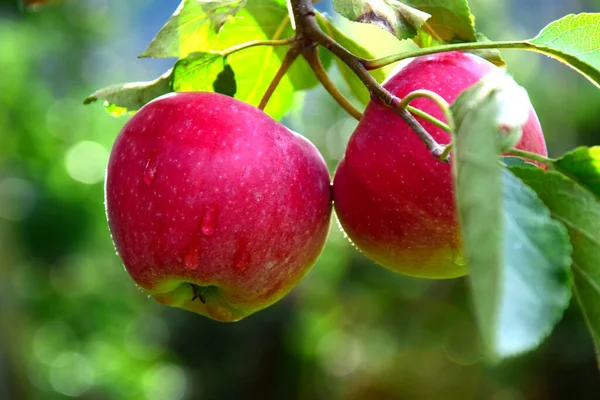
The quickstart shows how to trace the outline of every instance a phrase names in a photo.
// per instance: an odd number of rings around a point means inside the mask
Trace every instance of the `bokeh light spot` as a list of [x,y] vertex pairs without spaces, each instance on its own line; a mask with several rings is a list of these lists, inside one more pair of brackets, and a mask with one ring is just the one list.
[[56,320],[46,323],[36,331],[33,342],[33,353],[38,360],[45,364],[51,365],[60,354],[70,349],[76,339],[72,329],[64,322]]
[[318,344],[317,351],[323,367],[329,374],[339,377],[343,377],[351,374],[356,371],[360,365],[363,358],[363,348],[362,344],[358,339],[351,337],[344,333],[339,331],[333,331],[320,340]]
[[161,363],[146,373],[143,380],[144,391],[148,400],[164,400],[162,399],[179,400],[185,397],[187,389],[187,379],[183,370],[179,367],[175,365],[166,363]]
[[169,337],[169,329],[164,320],[150,314],[146,314],[135,319],[128,325],[125,331],[125,347],[132,356],[145,360],[151,360],[156,358],[162,354],[165,350],[166,343]]
[[49,376],[50,384],[55,391],[68,396],[79,396],[88,390],[93,385],[95,374],[93,368],[84,356],[75,352],[67,352],[60,355],[53,364]]
[[86,184],[94,184],[100,182],[103,178],[109,154],[105,147],[96,142],[88,141],[81,141],[70,148],[67,153],[65,159],[66,168],[68,173],[73,179]]

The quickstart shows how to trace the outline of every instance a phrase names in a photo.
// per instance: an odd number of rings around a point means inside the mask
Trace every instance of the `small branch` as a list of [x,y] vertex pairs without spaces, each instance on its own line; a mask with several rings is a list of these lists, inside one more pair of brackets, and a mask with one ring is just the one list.
[[363,60],[362,63],[367,70],[374,70],[405,59],[448,51],[495,49],[520,49],[541,52],[539,49],[529,43],[522,41],[507,41],[503,42],[476,42],[452,44],[426,48],[396,54],[377,59]]
[[256,40],[247,42],[234,46],[228,48],[217,52],[216,53],[226,57],[232,54],[252,47],[261,46],[283,46],[288,45],[292,43],[297,39],[293,38],[287,38],[289,39],[273,40]]
[[555,164],[555,160],[544,156],[526,151],[512,148],[507,154],[518,156],[524,158],[544,164],[548,166],[552,166]]
[[444,115],[446,118],[447,124],[452,132],[454,128],[454,123],[452,114],[450,110],[450,106],[446,100],[438,94],[432,91],[423,89],[421,90],[416,90],[408,94],[400,103],[398,107],[401,108],[407,108],[411,101],[418,98],[427,98],[435,102],[439,108],[443,111]]
[[262,98],[258,108],[264,110],[266,106],[272,95],[276,89],[281,80],[288,70],[289,68],[300,54],[300,50],[298,46],[291,46],[287,52],[283,60],[281,65]]
[[402,118],[419,137],[421,140],[430,151],[434,157],[443,161],[448,162],[447,158],[443,160],[441,157],[445,150],[445,146],[438,143],[420,124],[406,109],[399,109],[394,106],[394,111]]
[[362,119],[362,113],[342,94],[331,80],[328,75],[319,58],[317,47],[306,48],[303,54],[304,57],[312,69],[319,81],[323,86],[342,108],[348,112],[351,116],[357,120]]

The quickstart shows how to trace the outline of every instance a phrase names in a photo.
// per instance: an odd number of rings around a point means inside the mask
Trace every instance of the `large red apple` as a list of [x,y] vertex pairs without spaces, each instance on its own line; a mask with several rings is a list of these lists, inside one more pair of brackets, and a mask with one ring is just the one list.
[[332,205],[328,170],[318,150],[307,140],[289,130],[256,108],[227,96],[211,93],[179,93],[164,96],[151,102],[138,111],[125,126],[117,138],[111,153],[106,176],[106,209],[113,240],[127,270],[137,284],[161,303],[199,313],[220,321],[236,321],[275,302],[287,293],[307,272],[319,256],[327,236]]
[[[414,132],[394,111],[376,101],[371,101],[350,140],[344,157],[337,168],[334,179],[334,204],[338,220],[351,241],[365,254],[380,265],[407,275],[432,278],[450,278],[466,275],[466,267],[461,254],[461,241],[455,209],[451,166],[436,160]],[[427,89],[437,93],[450,103],[462,92],[497,67],[482,58],[463,52],[450,52],[416,58],[390,78],[383,86],[401,99],[416,89]],[[536,113],[531,108],[529,120],[524,127],[522,139],[515,147],[546,156],[546,145]],[[444,121],[444,115],[434,102],[428,99],[417,99],[410,104]],[[430,123],[418,119],[438,143],[447,144],[451,139],[449,134]]]

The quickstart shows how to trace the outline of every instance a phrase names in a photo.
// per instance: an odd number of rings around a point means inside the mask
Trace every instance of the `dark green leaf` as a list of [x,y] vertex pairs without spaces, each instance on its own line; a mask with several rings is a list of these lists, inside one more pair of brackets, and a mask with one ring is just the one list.
[[168,70],[164,75],[153,81],[145,82],[137,82],[121,84],[115,84],[99,90],[89,96],[84,100],[84,104],[88,104],[100,100],[104,100],[104,104],[108,112],[114,116],[119,116],[129,112],[136,111],[144,105],[155,98],[172,91],[171,84],[171,78],[172,70]]
[[576,15],[571,14],[549,24],[534,38],[527,41],[539,51],[560,60],[586,77],[596,85],[600,87],[600,34],[598,34],[598,27],[600,23],[600,13],[584,13]]
[[407,4],[431,15],[424,28],[428,32],[432,35],[434,39],[440,39],[445,42],[473,42],[477,41],[474,22],[475,18],[471,13],[469,5],[467,0],[402,0],[402,2]]
[[377,26],[389,32],[399,39],[406,39],[414,37],[418,31],[428,19],[430,15],[417,9],[395,0],[333,0],[333,4],[335,9],[338,13],[351,21],[372,24]]
[[551,219],[549,211],[531,190],[498,163],[498,157],[504,143],[503,131],[519,131],[528,118],[529,102],[526,92],[511,79],[499,72],[487,76],[459,97],[451,107],[456,122],[455,157],[454,166],[457,206],[476,313],[488,355],[492,358],[504,358],[533,349],[548,335],[568,305],[570,296],[568,274],[571,250],[566,229],[558,222]]
[[140,56],[141,57],[170,58],[182,58],[194,52],[207,52],[214,49],[219,32],[223,25],[245,5],[246,0],[227,0],[211,1],[183,0],[175,12]]
[[555,162],[555,166],[558,170],[565,174],[593,193],[596,197],[600,198],[600,146],[592,147],[580,147],[566,154]]
[[229,64],[225,64],[224,69],[218,75],[216,79],[213,83],[213,88],[215,92],[224,94],[229,96],[234,97],[237,90],[235,75],[232,69]]
[[[512,167],[511,171],[534,190],[540,198],[552,212],[553,217],[563,222],[568,229],[573,247],[573,260],[572,267],[577,297],[582,308],[597,350],[600,349],[600,205],[594,195],[563,175],[555,171],[545,172],[538,168],[532,168]],[[600,363],[600,353],[597,354]]]

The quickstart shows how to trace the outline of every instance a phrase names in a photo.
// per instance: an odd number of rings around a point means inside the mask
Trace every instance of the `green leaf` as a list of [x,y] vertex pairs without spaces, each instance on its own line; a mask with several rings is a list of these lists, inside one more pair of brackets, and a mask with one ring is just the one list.
[[218,77],[228,65],[225,60],[225,58],[218,54],[202,53],[192,53],[186,58],[177,61],[173,70],[172,86],[174,91],[180,92],[193,91],[204,91],[209,92],[214,91],[214,84]]
[[456,126],[454,170],[458,212],[466,260],[469,267],[471,287],[476,314],[488,356],[493,359],[509,357],[535,348],[550,332],[568,305],[570,297],[568,271],[571,250],[566,229],[558,222],[551,219],[549,211],[530,189],[501,166],[498,160],[504,141],[503,132],[521,130],[528,117],[529,101],[525,91],[501,71],[487,76],[460,96],[451,107]]
[[[219,38],[219,48],[224,49],[235,44],[240,44],[252,40],[275,39],[283,39],[293,37],[295,32],[289,19],[289,13],[285,1],[275,0],[248,0],[247,4],[242,13],[235,18],[231,26],[227,26],[226,32]],[[291,66],[286,74],[295,90],[304,90],[315,86],[319,83],[306,60],[300,56]],[[244,15],[246,11],[250,14],[253,21],[260,27],[260,31],[255,32],[250,40],[249,30]],[[332,57],[330,52],[323,48],[319,48],[319,53],[322,63],[326,69],[331,65]],[[274,52],[282,62],[287,52],[288,46],[270,47],[270,52]],[[232,37],[224,38],[230,34],[230,28],[236,30]],[[259,52],[268,48],[264,47],[262,49],[246,50],[246,52],[252,51]]]
[[440,39],[448,43],[455,42],[473,42],[477,41],[474,22],[476,18],[471,14],[469,5],[467,0],[403,0],[404,3],[418,9],[431,15],[431,18],[427,21],[425,29],[436,39]]
[[[475,50],[469,51],[472,53],[491,62],[492,63],[500,67],[506,66],[506,63],[498,49],[484,49],[482,50]],[[486,36],[481,33],[477,33],[477,42],[491,42]]]
[[571,14],[549,24],[534,38],[526,42],[534,46],[536,50],[555,58],[563,62],[583,75],[596,85],[600,87],[600,35],[597,30],[600,23],[600,13],[584,13],[576,15]]
[[[257,40],[272,40],[283,39],[293,34],[289,21],[287,8],[279,2],[271,0],[249,0],[244,8],[220,30],[215,50],[224,50],[248,41]],[[287,46],[279,48],[270,46],[256,46],[232,54],[227,57],[227,61],[235,74],[237,89],[235,97],[254,106],[258,106],[270,83],[276,74],[287,51]],[[299,73],[295,64],[305,60],[297,59],[288,73],[282,79],[264,111],[275,119],[280,119],[291,106],[295,91],[300,87],[304,88],[318,82],[306,64],[306,69]],[[295,75],[295,80],[291,79],[291,74]],[[313,80],[308,84],[305,80]]]
[[600,146],[592,147],[580,147],[566,154],[555,162],[554,166],[561,172],[568,176],[590,191],[598,198],[600,198]]
[[[186,0],[179,12],[174,15],[149,46],[152,52],[143,54],[158,57],[180,57],[186,61],[178,61],[174,80],[175,91],[190,90],[217,91],[232,95],[241,100],[255,106],[259,104],[270,83],[275,76],[288,50],[288,46],[256,46],[230,53],[230,49],[251,41],[260,40],[277,40],[292,37],[294,34],[285,0],[252,0],[217,2]],[[300,56],[291,66],[273,94],[265,110],[270,115],[276,119],[280,119],[291,106],[295,91],[308,89],[319,83],[307,62]],[[320,49],[320,55],[325,68],[331,64],[331,55],[324,49]],[[216,61],[219,57],[227,59],[227,65]],[[194,61],[190,67],[182,65]],[[200,71],[205,67],[208,71]]]
[[155,37],[140,57],[171,58],[182,58],[194,52],[206,52],[213,50],[219,32],[223,25],[245,5],[246,0],[221,0],[217,1],[195,0],[183,0],[172,16]]
[[550,210],[554,218],[563,222],[567,227],[573,247],[573,257],[572,269],[577,297],[584,314],[594,342],[596,347],[598,360],[600,365],[600,311],[600,205],[594,195],[563,175],[555,171],[546,172],[538,168],[511,167],[511,171],[524,182],[533,189]]
[[106,109],[112,116],[119,116],[129,112],[136,111],[144,105],[155,98],[172,91],[171,84],[171,78],[172,70],[170,70],[154,81],[142,82],[137,82],[112,85],[97,91],[84,99],[84,104],[89,104],[98,100],[104,100]]
[[372,24],[377,26],[389,32],[399,39],[408,39],[414,37],[418,31],[428,19],[430,15],[417,9],[395,0],[333,0],[334,9],[340,14],[351,21]]
[[[374,54],[362,45],[354,40],[350,38],[337,28],[335,24],[326,16],[322,14],[318,14],[318,20],[323,30],[333,39],[349,51],[355,55],[367,59],[374,58]],[[336,57],[335,60],[343,78],[348,85],[352,93],[361,104],[366,105],[370,100],[370,94],[364,84],[350,68],[346,64]],[[386,75],[384,69],[379,69],[368,72],[380,83],[385,79]]]

